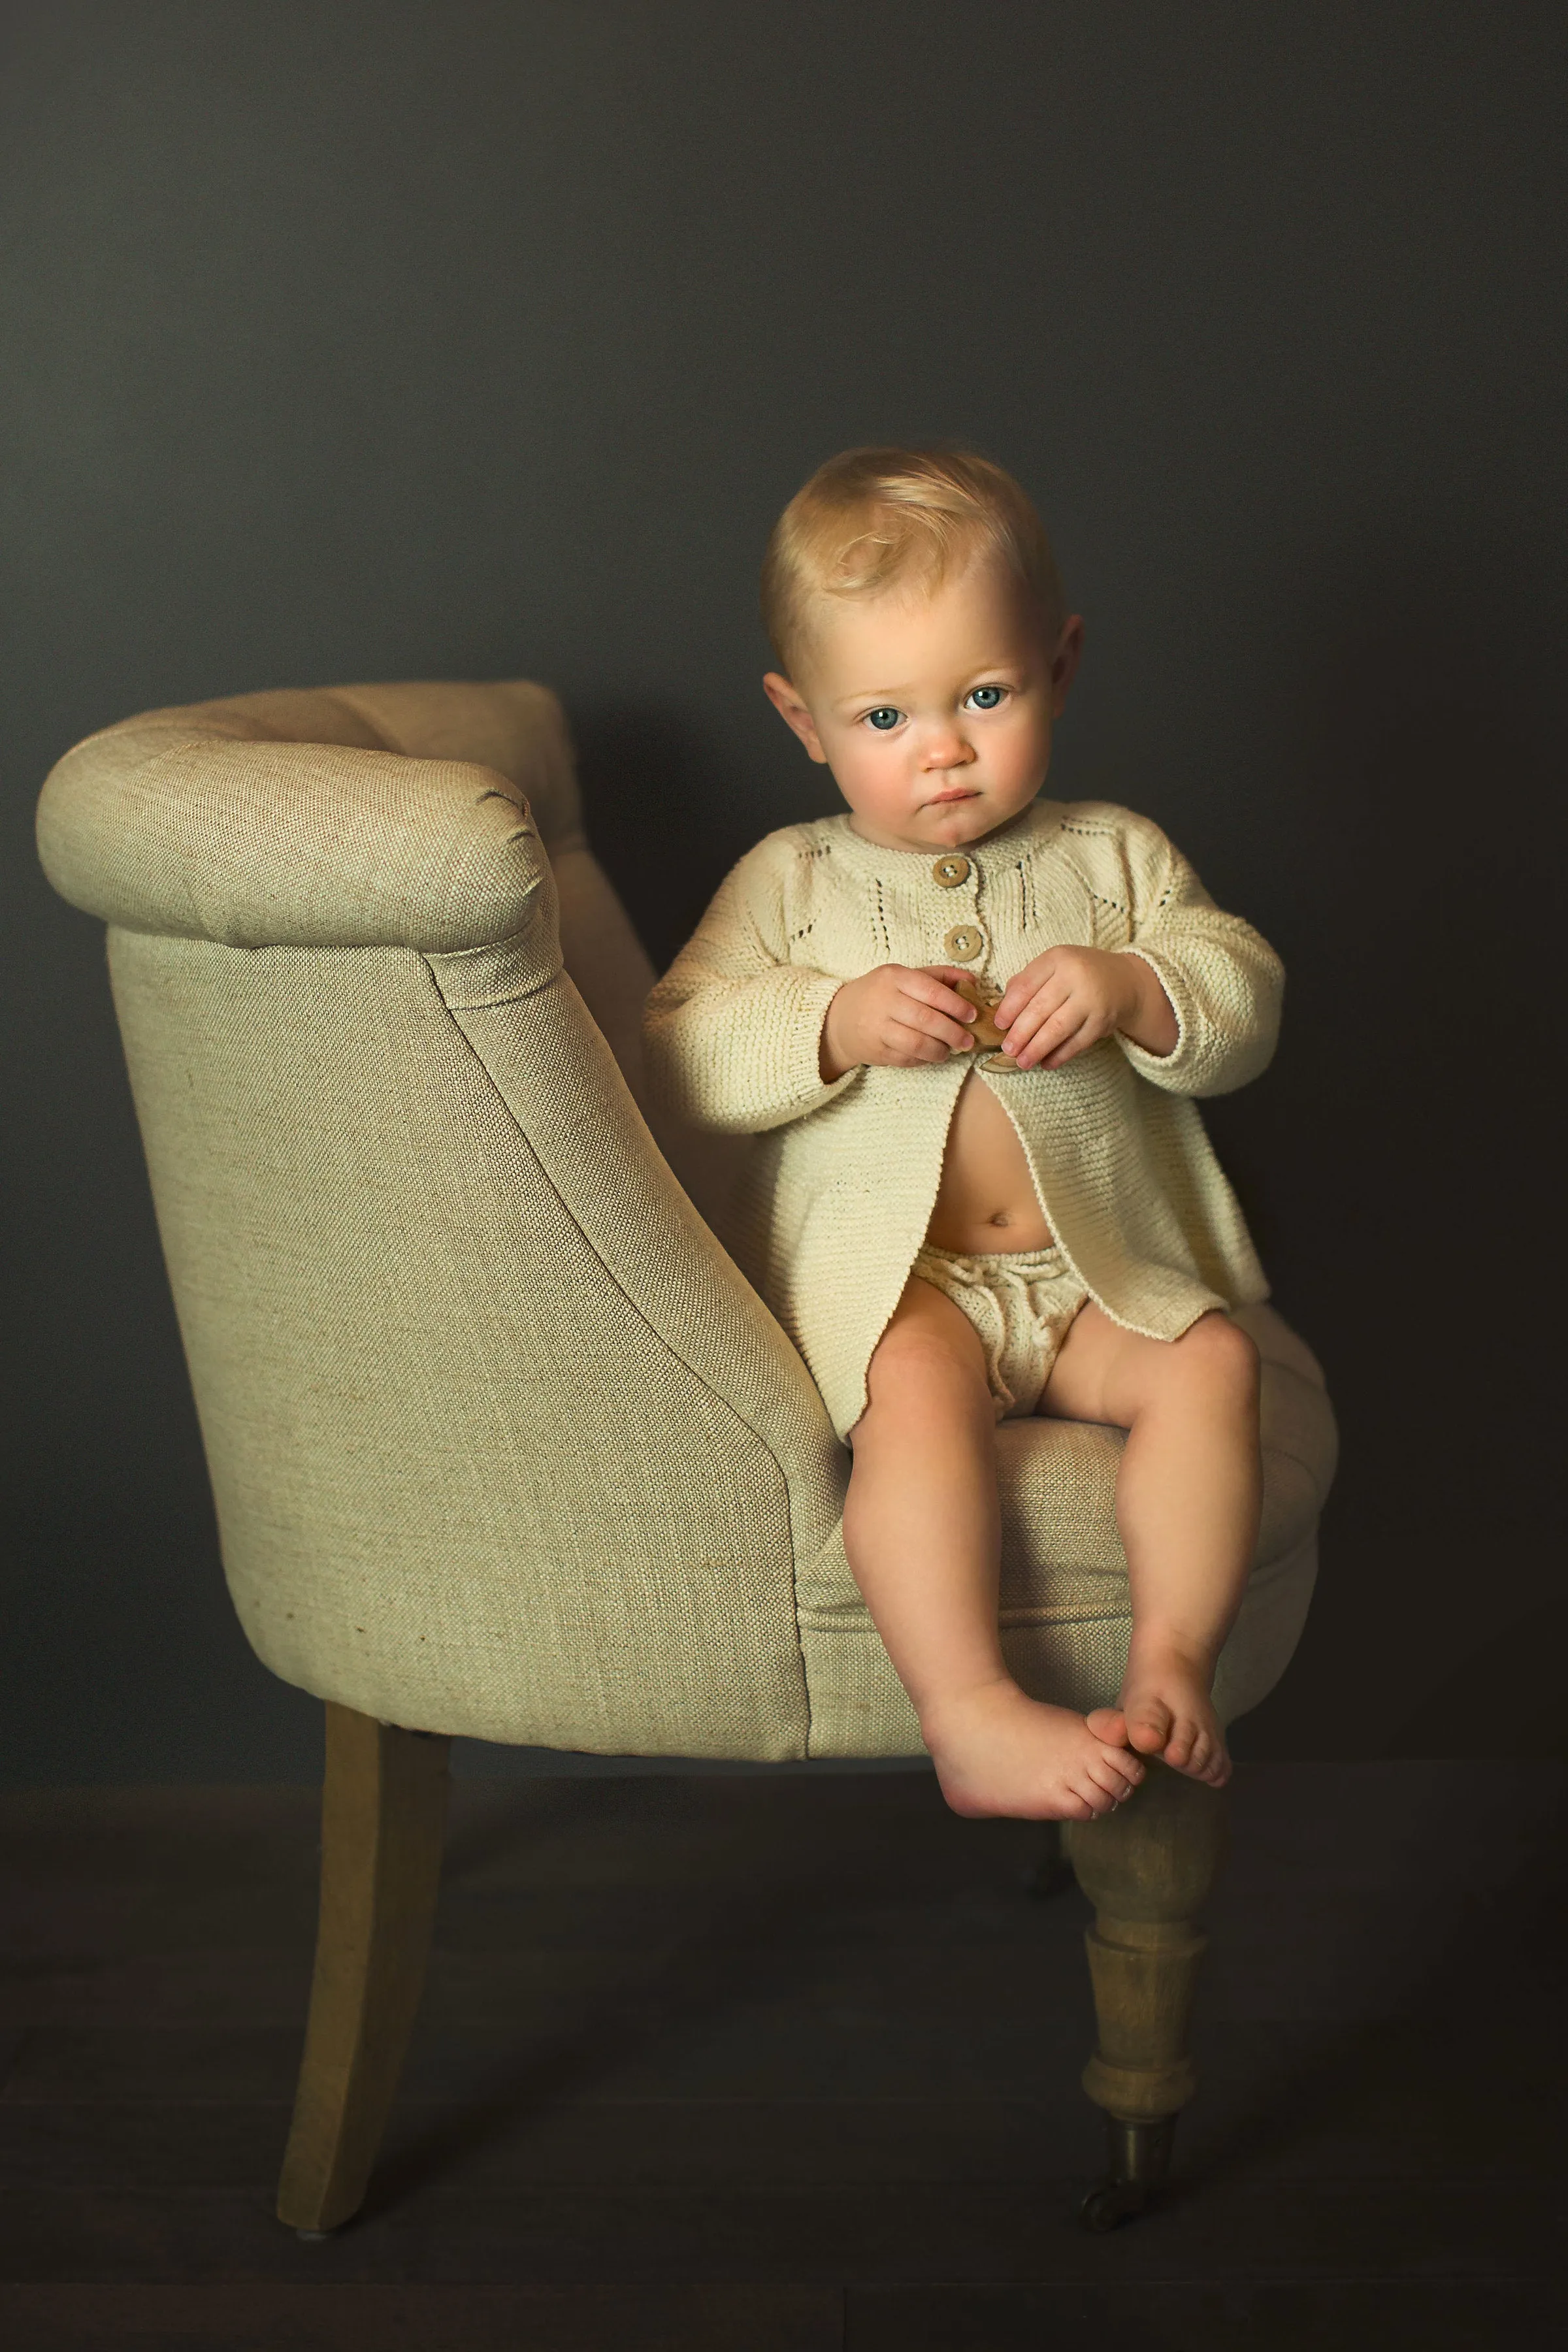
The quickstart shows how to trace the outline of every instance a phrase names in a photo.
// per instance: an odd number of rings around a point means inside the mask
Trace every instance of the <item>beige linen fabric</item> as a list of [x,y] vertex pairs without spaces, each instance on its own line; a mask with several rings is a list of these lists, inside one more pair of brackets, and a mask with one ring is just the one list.
[[[600,1031],[625,1039],[647,962],[581,835],[560,712],[542,689],[512,682],[254,697],[125,722],[62,761],[39,811],[44,861],[65,895],[111,922],[111,974],[237,1611],[260,1656],[289,1681],[375,1716],[431,1729],[595,1750],[765,1758],[912,1752],[913,1719],[843,1562],[838,1524],[847,1460],[802,1361],[668,1171]],[[1110,1696],[1126,1637],[1126,1579],[1108,1507],[1114,1434],[1020,1421],[1002,1431],[1008,1640],[1028,1686],[1084,1703]],[[1304,1349],[1258,1308],[1295,1370],[1268,1365],[1265,1393],[1308,1399],[1267,1461],[1270,1515],[1248,1604],[1221,1668],[1227,1713],[1256,1703],[1284,1666],[1310,1587],[1313,1527],[1332,1463],[1332,1421]]]
[[[570,982],[512,947],[497,951],[512,967],[484,1005],[466,958],[438,972],[412,950],[239,950],[117,934],[114,986],[205,1442],[231,1591],[256,1650],[284,1678],[378,1717],[487,1738],[592,1748],[781,1756],[801,1752],[809,1721],[792,1593],[794,1544],[823,1541],[839,1508],[837,1451],[805,1374],[671,1184]],[[521,1077],[563,1111],[527,1134],[499,1088]],[[464,1033],[502,1031],[493,1074]]]
[[[1266,1066],[1276,1039],[1282,977],[1277,956],[1249,924],[1215,908],[1188,864],[1152,821],[1110,804],[1038,802],[997,833],[942,857],[868,843],[843,815],[782,829],[741,859],[649,1002],[645,1036],[655,1090],[691,1123],[754,1137],[733,1229],[741,1261],[805,1356],[841,1435],[865,1411],[867,1368],[927,1233],[956,1097],[972,1073],[998,1097],[1016,1126],[1053,1235],[1090,1295],[1121,1325],[1171,1340],[1206,1310],[1263,1299],[1268,1286],[1193,1097],[1237,1088]],[[1178,1045],[1161,1058],[1120,1037],[1107,1038],[1060,1069],[1019,1071],[1002,1055],[973,1052],[914,1068],[860,1067],[825,1086],[817,1062],[823,1015],[840,984],[881,964],[963,963],[1000,987],[1047,948],[1069,943],[1138,953],[1154,968],[1176,1011]]]
[[[281,692],[147,714],[86,740],[56,768],[40,808],[40,848],[47,872],[62,894],[125,929],[218,940],[232,946],[405,946],[451,950],[493,940],[513,919],[531,854],[518,843],[543,835],[566,857],[584,845],[564,725],[554,699],[534,686],[486,689],[488,726],[472,718],[479,746],[458,759],[447,755],[454,688],[412,687]],[[427,729],[411,725],[426,690],[436,698]]]
[[682,1183],[707,1214],[719,1215],[732,1188],[738,1156],[728,1139],[696,1133],[676,1114],[647,1104],[640,1023],[654,972],[616,893],[586,843],[566,721],[555,696],[532,682],[415,682],[266,692],[141,714],[86,740],[56,766],[39,805],[42,863],[62,896],[124,929],[241,945],[406,946],[453,951],[495,940],[514,925],[531,840],[544,843],[555,881],[562,948],[576,984]]

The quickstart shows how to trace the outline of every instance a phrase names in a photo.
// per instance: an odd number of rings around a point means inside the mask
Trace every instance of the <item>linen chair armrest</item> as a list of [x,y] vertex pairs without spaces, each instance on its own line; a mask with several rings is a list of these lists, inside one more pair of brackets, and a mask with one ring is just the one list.
[[412,948],[435,954],[473,949],[527,930],[549,880],[549,863],[522,792],[499,772],[476,763],[332,744],[236,740],[211,732],[199,714],[174,712],[89,739],[59,761],[46,782],[37,818],[40,858],[50,882],[69,902],[121,929],[250,948]]

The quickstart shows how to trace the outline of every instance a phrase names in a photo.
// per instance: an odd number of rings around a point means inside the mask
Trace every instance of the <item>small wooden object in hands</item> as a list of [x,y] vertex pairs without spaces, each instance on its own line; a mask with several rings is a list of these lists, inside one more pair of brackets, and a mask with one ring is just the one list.
[[956,992],[975,1008],[979,1015],[971,1032],[975,1045],[994,1051],[999,1049],[1004,1042],[1003,1033],[997,1029],[992,1016],[1004,993],[1003,990],[982,979],[968,974],[951,982]]

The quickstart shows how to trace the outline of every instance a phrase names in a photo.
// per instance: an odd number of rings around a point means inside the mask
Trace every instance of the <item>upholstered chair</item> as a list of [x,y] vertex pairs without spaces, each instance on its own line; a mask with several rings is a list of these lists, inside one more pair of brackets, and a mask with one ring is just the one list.
[[[56,766],[39,809],[40,854],[57,889],[108,925],[110,973],[205,1449],[230,1593],[256,1654],[328,1708],[321,1903],[315,1979],[279,2212],[306,2233],[343,2223],[363,2200],[418,2000],[437,1897],[447,1746],[452,1737],[604,1753],[763,1760],[917,1755],[919,1729],[847,1568],[840,1528],[847,1462],[801,1360],[722,1246],[723,1152],[646,1123],[637,1034],[651,968],[584,834],[566,730],[547,690],[510,680],[275,692],[147,713],[88,739]],[[1221,1851],[1223,1798],[1158,1768],[1121,1811],[1066,1832],[1067,1853],[1098,1915],[1088,1939],[1100,2033],[1084,2084],[1110,2118],[1113,2161],[1087,2218],[1103,2227],[1143,2202],[1194,2081],[1185,2046],[1201,1908]],[[1120,1432],[1034,1420],[1002,1426],[1005,1645],[1026,1689],[1084,1709],[1114,1698],[1129,1634],[1127,1576],[1111,1510]],[[1262,1354],[1266,1497],[1258,1561],[1216,1683],[1227,1719],[1257,1705],[1286,1667],[1306,1614],[1336,1440],[1321,1374],[1306,1346],[1266,1307],[1242,1314]]]

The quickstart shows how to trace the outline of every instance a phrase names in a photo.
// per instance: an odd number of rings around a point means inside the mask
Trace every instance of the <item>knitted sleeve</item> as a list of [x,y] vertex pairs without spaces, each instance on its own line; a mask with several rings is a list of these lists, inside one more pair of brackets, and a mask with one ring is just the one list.
[[1151,965],[1171,1002],[1178,1022],[1178,1040],[1171,1054],[1159,1057],[1123,1037],[1118,1040],[1132,1066],[1152,1083],[1173,1094],[1205,1097],[1234,1090],[1260,1074],[1271,1058],[1277,1043],[1284,974],[1279,959],[1266,940],[1246,920],[1218,909],[1185,858],[1150,820],[1131,817],[1122,846],[1131,908],[1129,950]]
[[787,866],[771,839],[747,854],[724,879],[692,938],[649,995],[644,1021],[645,1057],[649,1076],[660,1097],[677,1115],[698,1128],[756,1134],[804,1116],[827,1102],[859,1077],[856,1069],[828,1086],[821,1079],[819,1055],[823,1021],[841,979],[788,961],[783,885]]

